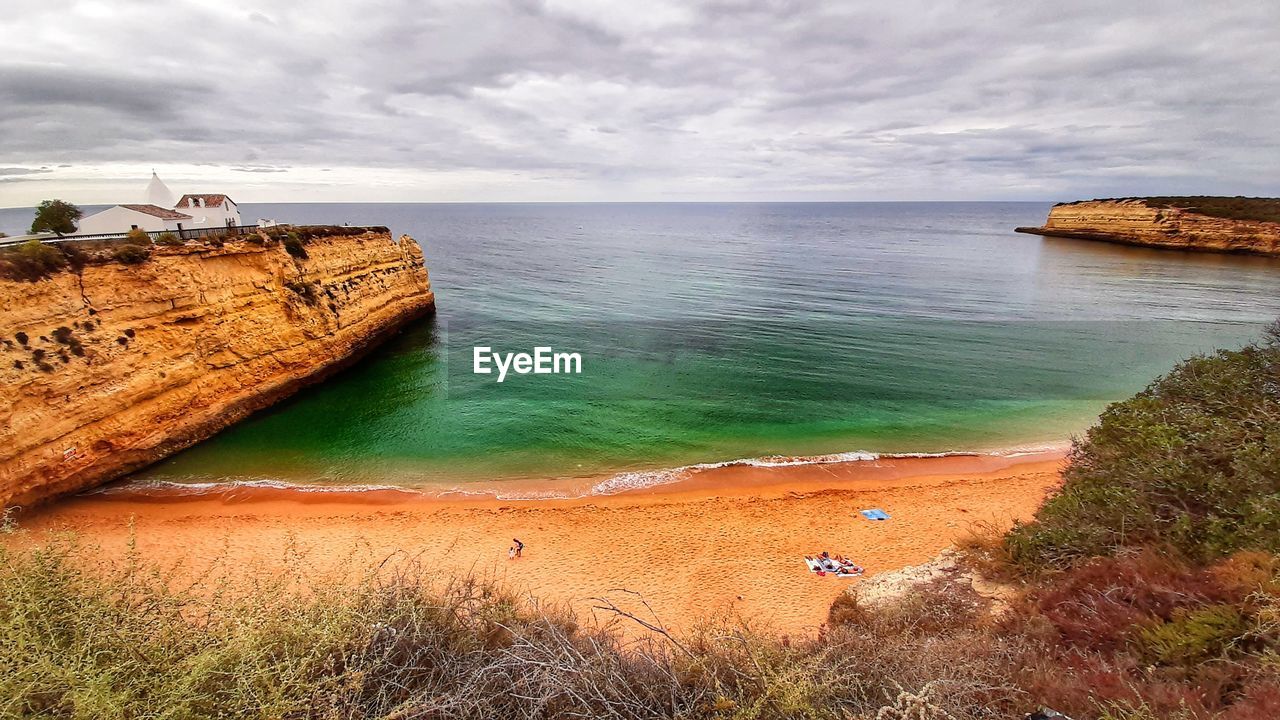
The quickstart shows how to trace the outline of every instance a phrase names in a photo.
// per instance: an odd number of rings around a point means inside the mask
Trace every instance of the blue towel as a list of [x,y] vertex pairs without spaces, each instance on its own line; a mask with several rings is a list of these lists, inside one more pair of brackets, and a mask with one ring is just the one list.
[[869,509],[861,510],[860,513],[869,520],[885,520],[890,519],[890,516],[883,510],[877,508],[875,509]]

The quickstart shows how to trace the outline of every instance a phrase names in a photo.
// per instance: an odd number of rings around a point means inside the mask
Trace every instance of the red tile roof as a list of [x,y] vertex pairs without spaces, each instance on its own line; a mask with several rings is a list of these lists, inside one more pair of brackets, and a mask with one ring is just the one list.
[[148,204],[127,204],[119,206],[124,208],[163,219],[170,220],[188,220],[193,218],[188,215],[154,205]]
[[[224,194],[184,194],[175,205],[175,208],[182,207],[194,207],[191,203],[193,198],[201,198],[204,207],[218,207],[222,205],[224,201],[231,200]],[[234,201],[230,201],[234,204]]]

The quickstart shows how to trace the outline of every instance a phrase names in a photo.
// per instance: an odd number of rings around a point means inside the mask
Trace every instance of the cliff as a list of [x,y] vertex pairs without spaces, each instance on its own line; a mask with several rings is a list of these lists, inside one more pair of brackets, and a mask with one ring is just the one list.
[[149,257],[126,257],[59,270],[35,282],[0,279],[0,507],[30,504],[112,480],[189,446],[347,364],[407,322],[434,311],[434,301],[419,245],[406,235],[395,241],[385,229],[300,229],[289,236],[254,235],[210,243],[152,247]]
[[1280,201],[1248,198],[1139,198],[1131,199],[1082,201],[1055,205],[1051,210],[1046,225],[1039,227],[1018,227],[1015,231],[1043,235],[1085,239],[1161,248],[1280,256],[1280,222],[1260,219],[1273,217],[1271,206]]

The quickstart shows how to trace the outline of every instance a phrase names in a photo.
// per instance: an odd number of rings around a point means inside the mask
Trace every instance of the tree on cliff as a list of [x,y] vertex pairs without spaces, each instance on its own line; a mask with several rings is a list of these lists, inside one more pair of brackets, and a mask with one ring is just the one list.
[[34,219],[30,229],[30,233],[52,232],[60,236],[64,234],[74,233],[77,228],[76,223],[83,215],[82,211],[76,206],[61,200],[55,199],[41,202],[36,210]]

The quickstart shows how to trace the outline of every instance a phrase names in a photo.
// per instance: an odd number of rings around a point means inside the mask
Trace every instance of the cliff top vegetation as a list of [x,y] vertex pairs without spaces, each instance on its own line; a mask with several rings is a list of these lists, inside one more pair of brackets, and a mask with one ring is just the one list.
[[1106,202],[1137,201],[1145,203],[1149,207],[1159,209],[1175,208],[1198,214],[1229,219],[1265,222],[1280,222],[1280,198],[1208,196],[1153,196],[1149,197],[1099,198],[1090,201],[1078,201],[1059,203],[1057,205],[1073,205],[1085,202]]
[[1013,558],[1025,568],[1064,567],[1094,556],[1113,556],[1137,548],[1159,544],[1194,562],[1210,562],[1244,549],[1280,553],[1280,325],[1273,323],[1259,343],[1185,360],[1132,398],[1112,404],[1072,451],[1061,490],[1044,503],[1033,522],[1012,531],[1005,542]]
[[[31,240],[25,243],[0,248],[0,279],[35,282],[63,269],[114,261],[126,264],[140,264],[150,257],[151,240],[147,233],[136,230],[121,238],[82,240],[69,239],[54,244]],[[173,233],[162,233],[154,243],[168,248],[190,244],[194,247],[222,247],[227,241],[240,240],[257,244],[282,243],[290,254],[300,259],[307,258],[305,244],[317,239],[329,237],[349,237],[369,234],[390,235],[389,229],[382,226],[291,226],[283,225],[256,232],[247,232],[243,234],[209,235],[185,242]]]

